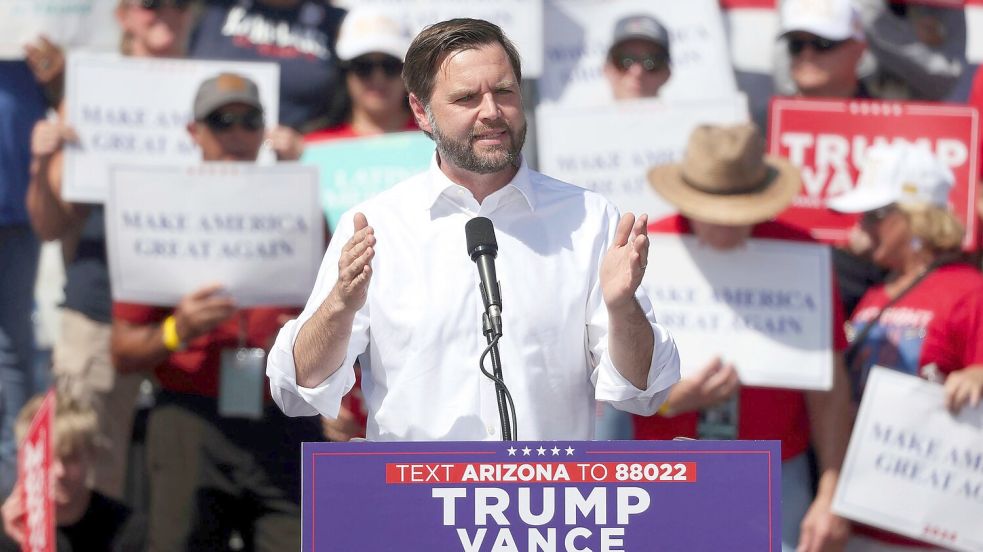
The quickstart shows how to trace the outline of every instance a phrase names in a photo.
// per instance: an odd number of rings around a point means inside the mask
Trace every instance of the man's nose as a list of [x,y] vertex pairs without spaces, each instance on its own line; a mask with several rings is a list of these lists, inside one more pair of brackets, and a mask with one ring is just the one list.
[[479,106],[479,115],[480,119],[493,120],[500,118],[500,109],[493,92],[488,92],[482,96],[481,102]]

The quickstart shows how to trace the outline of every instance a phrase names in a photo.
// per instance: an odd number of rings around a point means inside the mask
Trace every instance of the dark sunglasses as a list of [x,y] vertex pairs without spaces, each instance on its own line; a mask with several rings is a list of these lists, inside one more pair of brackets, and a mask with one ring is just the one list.
[[893,204],[869,211],[863,213],[861,221],[864,224],[871,226],[877,225],[888,217],[895,210],[895,206]]
[[806,46],[810,46],[815,52],[821,53],[830,51],[835,49],[847,42],[847,40],[831,40],[820,37],[816,37],[811,39],[795,38],[789,38],[787,44],[790,55],[795,56],[799,55],[804,50]]
[[403,63],[395,58],[388,58],[381,60],[372,60],[360,59],[352,60],[348,65],[348,69],[360,78],[365,79],[369,78],[377,68],[382,70],[383,74],[389,78],[395,78],[401,74],[403,67]]
[[249,131],[255,132],[264,128],[264,118],[262,112],[258,110],[251,110],[240,114],[228,112],[215,111],[205,117],[203,121],[212,131],[219,132],[226,131],[237,125]]
[[634,64],[639,64],[644,71],[648,73],[653,73],[661,71],[667,67],[669,60],[667,55],[663,54],[651,54],[643,56],[634,56],[616,53],[612,55],[612,61],[615,67],[621,72],[628,72]]
[[192,0],[132,0],[132,4],[148,10],[158,10],[168,6],[181,10],[188,8],[190,5]]

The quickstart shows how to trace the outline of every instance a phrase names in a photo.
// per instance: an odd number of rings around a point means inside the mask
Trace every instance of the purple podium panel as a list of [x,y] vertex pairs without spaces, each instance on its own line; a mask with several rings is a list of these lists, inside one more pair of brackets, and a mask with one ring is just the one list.
[[542,442],[504,442],[304,443],[303,448],[303,552],[585,552],[718,551],[780,552],[780,444],[776,441],[546,441]]

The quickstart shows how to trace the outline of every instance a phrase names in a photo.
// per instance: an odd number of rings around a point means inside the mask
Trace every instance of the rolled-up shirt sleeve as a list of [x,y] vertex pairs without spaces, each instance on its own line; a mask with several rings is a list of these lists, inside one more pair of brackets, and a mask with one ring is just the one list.
[[[620,374],[610,357],[608,336],[609,330],[608,312],[603,300],[599,277],[594,280],[589,299],[587,318],[587,353],[593,366],[591,380],[594,386],[596,400],[609,403],[619,410],[645,416],[655,414],[667,397],[670,389],[680,378],[680,363],[677,348],[669,331],[656,320],[651,302],[642,285],[636,291],[635,296],[652,329],[654,346],[645,389],[639,389]],[[616,210],[612,207],[607,215],[610,220],[608,238],[601,250],[602,257],[598,259],[595,273],[599,273],[600,263],[614,236],[614,230],[620,217]]]
[[267,361],[266,374],[269,379],[272,398],[287,416],[308,416],[320,414],[329,418],[337,418],[342,398],[355,385],[354,362],[366,350],[368,343],[368,304],[356,314],[345,359],[339,369],[314,388],[306,388],[297,384],[294,357],[294,346],[299,331],[320,307],[337,280],[338,274],[338,263],[343,245],[350,239],[353,232],[352,217],[347,213],[341,220],[322,261],[312,293],[303,311],[298,318],[285,324],[278,334]]

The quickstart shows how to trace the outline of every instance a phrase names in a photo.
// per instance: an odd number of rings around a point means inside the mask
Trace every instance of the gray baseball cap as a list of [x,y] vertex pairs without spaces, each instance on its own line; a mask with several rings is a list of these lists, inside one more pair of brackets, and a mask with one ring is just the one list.
[[199,87],[194,100],[193,115],[196,120],[202,120],[220,107],[235,103],[245,104],[260,110],[263,110],[257,85],[251,80],[243,76],[232,73],[222,73],[203,82]]
[[663,47],[668,55],[670,51],[670,42],[669,33],[665,26],[654,17],[644,14],[636,14],[626,16],[618,20],[615,26],[613,35],[612,48],[627,40],[638,39],[653,42]]

